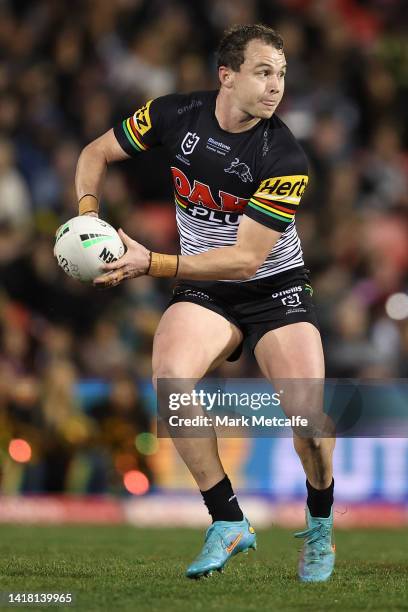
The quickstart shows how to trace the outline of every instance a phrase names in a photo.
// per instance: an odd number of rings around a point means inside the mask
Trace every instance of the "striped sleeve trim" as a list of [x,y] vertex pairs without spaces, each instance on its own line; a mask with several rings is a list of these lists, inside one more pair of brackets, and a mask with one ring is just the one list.
[[268,203],[262,202],[254,196],[248,201],[248,206],[249,206],[262,213],[266,214],[286,223],[290,223],[294,219],[295,213],[288,208],[280,206],[273,202]]
[[125,119],[122,123],[123,130],[128,141],[135,150],[139,152],[145,151],[149,148],[143,141],[141,137],[136,128],[133,117],[129,117],[131,118]]
[[277,194],[270,195],[260,191],[253,195],[258,196],[267,201],[273,200],[274,201],[278,201],[281,203],[288,204],[294,206],[299,206],[300,202],[300,198],[298,197],[280,196]]

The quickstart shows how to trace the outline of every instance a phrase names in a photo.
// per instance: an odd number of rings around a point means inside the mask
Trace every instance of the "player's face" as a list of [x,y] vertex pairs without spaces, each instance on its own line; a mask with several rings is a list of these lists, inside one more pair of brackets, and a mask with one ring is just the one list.
[[268,119],[273,115],[283,96],[286,68],[286,60],[283,52],[259,40],[251,40],[248,44],[245,51],[245,61],[241,64],[239,72],[232,71],[231,78],[235,101],[240,110],[254,117]]

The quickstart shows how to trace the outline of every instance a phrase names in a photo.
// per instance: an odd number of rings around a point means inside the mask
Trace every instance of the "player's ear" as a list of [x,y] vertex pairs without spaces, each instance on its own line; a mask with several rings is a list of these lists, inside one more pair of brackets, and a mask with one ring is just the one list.
[[220,66],[219,69],[219,77],[221,85],[225,87],[230,88],[232,87],[233,79],[233,72],[231,68],[224,66]]

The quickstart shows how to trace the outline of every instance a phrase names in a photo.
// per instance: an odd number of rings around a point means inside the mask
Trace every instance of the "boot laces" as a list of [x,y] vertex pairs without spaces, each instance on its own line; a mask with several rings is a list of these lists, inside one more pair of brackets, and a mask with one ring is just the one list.
[[328,544],[327,539],[331,531],[331,527],[323,523],[319,523],[318,525],[296,533],[293,535],[297,538],[303,538],[305,543],[305,556],[311,557],[323,555],[328,552]]

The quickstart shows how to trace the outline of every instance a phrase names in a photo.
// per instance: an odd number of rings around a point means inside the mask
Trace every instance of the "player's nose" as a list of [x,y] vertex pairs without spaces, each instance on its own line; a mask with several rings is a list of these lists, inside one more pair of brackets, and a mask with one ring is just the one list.
[[277,75],[270,75],[270,80],[269,78],[268,86],[269,92],[274,93],[278,93],[280,90],[280,84],[279,79]]

